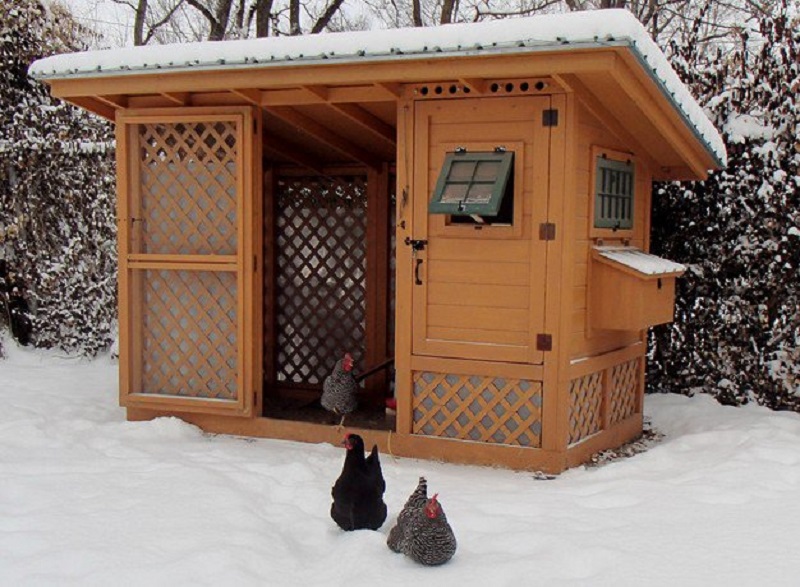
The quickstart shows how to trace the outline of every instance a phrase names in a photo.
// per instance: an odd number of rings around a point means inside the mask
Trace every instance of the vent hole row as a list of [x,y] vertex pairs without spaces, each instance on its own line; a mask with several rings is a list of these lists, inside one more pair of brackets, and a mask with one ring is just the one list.
[[[453,95],[459,93],[468,94],[472,92],[469,87],[453,84],[448,86],[444,85],[428,86],[423,86],[417,90],[422,96],[437,95],[435,96],[448,95]],[[511,93],[516,91],[527,92],[531,90],[531,84],[528,82],[522,82],[516,85],[514,82],[500,83],[495,82],[490,85],[488,89],[490,93]],[[537,81],[532,87],[537,91],[541,91],[548,86],[544,81]]]

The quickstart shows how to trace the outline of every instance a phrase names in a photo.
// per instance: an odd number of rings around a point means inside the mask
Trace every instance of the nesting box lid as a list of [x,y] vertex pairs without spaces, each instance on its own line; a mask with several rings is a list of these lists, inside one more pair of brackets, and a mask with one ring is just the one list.
[[597,257],[602,261],[608,261],[639,274],[642,278],[651,278],[682,275],[687,268],[682,264],[647,253],[635,247],[627,246],[595,246],[594,250]]

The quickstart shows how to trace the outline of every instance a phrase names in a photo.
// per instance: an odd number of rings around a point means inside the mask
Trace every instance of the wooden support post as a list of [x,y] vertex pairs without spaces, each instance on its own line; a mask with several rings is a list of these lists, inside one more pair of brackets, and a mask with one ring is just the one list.
[[265,169],[263,179],[263,242],[264,246],[263,261],[263,299],[264,303],[263,314],[264,318],[263,339],[263,377],[264,381],[263,390],[263,396],[275,393],[276,382],[277,348],[277,251],[276,232],[277,212],[277,177],[273,166]]
[[[388,289],[389,210],[388,165],[384,164],[379,170],[368,170],[367,181],[367,221],[366,318],[365,366],[369,368],[384,361],[387,357]],[[383,405],[388,383],[385,369],[365,378],[365,393],[368,404],[379,408]]]

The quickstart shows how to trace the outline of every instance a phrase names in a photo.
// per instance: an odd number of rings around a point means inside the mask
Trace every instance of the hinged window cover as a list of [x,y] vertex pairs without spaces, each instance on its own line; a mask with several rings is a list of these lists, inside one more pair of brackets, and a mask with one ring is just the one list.
[[634,164],[631,160],[624,161],[602,156],[596,157],[594,224],[595,228],[609,228],[614,230],[633,228],[633,209],[635,185]]
[[435,214],[497,216],[501,207],[513,166],[513,152],[459,152],[447,153],[429,206],[429,212]]

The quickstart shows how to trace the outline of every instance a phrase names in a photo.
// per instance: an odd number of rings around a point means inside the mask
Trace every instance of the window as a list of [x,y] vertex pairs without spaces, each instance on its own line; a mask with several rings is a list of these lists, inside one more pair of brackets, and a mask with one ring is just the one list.
[[633,228],[633,209],[635,180],[634,173],[634,163],[630,160],[611,159],[605,152],[596,156],[595,181],[594,227],[603,229],[620,230],[627,230]]
[[429,207],[430,214],[449,214],[453,223],[473,222],[491,224],[511,224],[513,217],[513,153],[499,148],[492,152],[470,152],[460,150],[446,155]]

